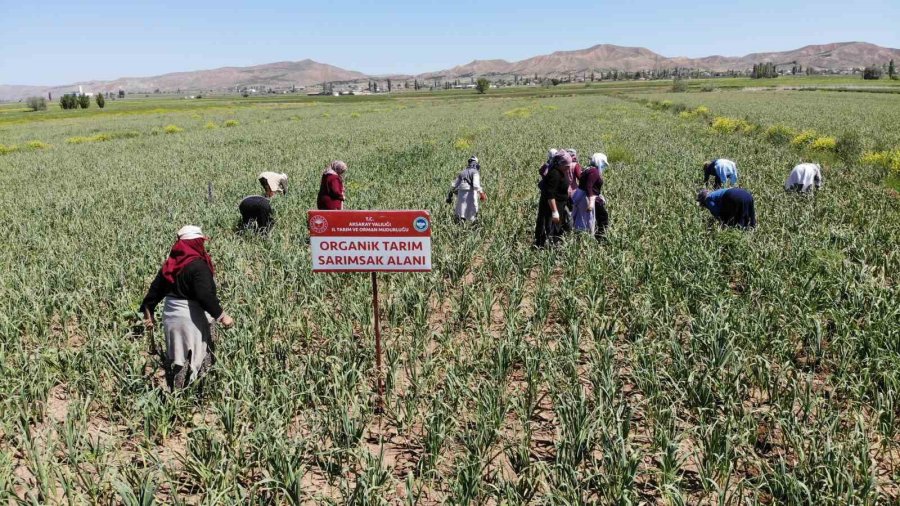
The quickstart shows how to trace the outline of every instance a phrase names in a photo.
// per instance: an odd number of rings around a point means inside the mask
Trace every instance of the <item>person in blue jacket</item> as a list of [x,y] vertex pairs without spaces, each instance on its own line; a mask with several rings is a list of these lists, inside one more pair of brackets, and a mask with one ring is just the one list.
[[704,173],[703,183],[706,185],[710,178],[714,178],[714,189],[718,189],[724,186],[736,186],[738,179],[738,172],[735,162],[727,159],[715,159],[705,163],[703,167]]
[[747,191],[741,188],[729,188],[716,190],[711,192],[705,189],[700,191],[697,196],[698,205],[707,208],[713,216],[723,225],[742,228],[754,228],[757,224],[753,196]]

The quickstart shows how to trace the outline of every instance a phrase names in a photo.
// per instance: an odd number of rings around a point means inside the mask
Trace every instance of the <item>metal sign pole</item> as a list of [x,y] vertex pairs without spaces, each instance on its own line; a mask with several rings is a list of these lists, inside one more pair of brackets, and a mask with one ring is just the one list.
[[383,403],[384,391],[384,386],[382,370],[382,352],[380,324],[380,316],[378,296],[378,288],[376,272],[372,271],[371,275],[373,295],[373,311],[375,336],[376,370],[377,394],[376,407],[375,412],[381,415],[384,411]]

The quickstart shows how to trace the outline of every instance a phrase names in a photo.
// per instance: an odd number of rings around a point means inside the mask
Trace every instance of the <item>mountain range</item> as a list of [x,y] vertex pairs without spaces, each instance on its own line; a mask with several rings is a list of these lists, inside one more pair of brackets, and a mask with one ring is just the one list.
[[129,93],[174,92],[195,92],[226,91],[244,87],[287,89],[292,86],[303,87],[329,82],[352,82],[372,79],[421,80],[470,78],[481,76],[556,76],[574,73],[617,70],[630,72],[678,67],[715,72],[748,70],[757,63],[795,64],[818,70],[843,70],[885,63],[892,59],[900,59],[900,49],[888,48],[864,42],[845,42],[820,45],[811,45],[790,51],[755,53],[739,57],[713,56],[698,58],[666,57],[645,48],[600,44],[586,49],[556,52],[513,62],[500,59],[478,60],[448,69],[416,75],[373,76],[309,60],[273,63],[246,67],[226,67],[215,69],[172,73],[149,77],[125,77],[110,81],[88,81],[56,86],[0,85],[0,101],[19,100],[29,96],[51,93],[55,96],[82,88],[87,92],[115,92],[122,89]]

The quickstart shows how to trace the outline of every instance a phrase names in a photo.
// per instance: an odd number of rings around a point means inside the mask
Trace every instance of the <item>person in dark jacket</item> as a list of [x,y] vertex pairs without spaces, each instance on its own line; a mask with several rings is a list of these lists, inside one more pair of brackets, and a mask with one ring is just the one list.
[[[546,162],[540,167],[538,172],[541,180],[546,176],[549,170],[550,164],[553,158],[557,153],[559,149],[553,148],[548,149],[548,154]],[[540,182],[539,185],[540,188]]]
[[343,209],[345,198],[345,192],[343,182],[343,175],[348,169],[347,164],[342,161],[333,161],[323,173],[321,178],[320,187],[317,200],[317,209],[322,210],[339,210]]
[[274,214],[269,197],[265,196],[256,195],[245,197],[239,204],[239,211],[241,215],[241,229],[256,230],[262,232],[268,232],[274,224]]
[[741,188],[730,188],[712,191],[702,190],[698,193],[697,200],[699,205],[708,209],[712,215],[723,225],[742,228],[752,228],[757,225],[753,195]]
[[253,229],[263,232],[269,231],[274,224],[274,214],[270,200],[277,194],[286,194],[286,182],[288,178],[286,174],[270,172],[262,172],[258,179],[265,194],[245,197],[239,204],[239,211],[241,215],[240,229]]
[[201,377],[213,363],[211,332],[211,323],[216,321],[226,328],[233,326],[234,321],[222,308],[216,292],[213,263],[205,248],[206,238],[199,227],[188,225],[178,230],[178,238],[152,283],[140,307],[145,319],[145,325],[152,329],[155,325],[154,313],[157,305],[164,300],[163,320],[170,377],[174,388],[182,388],[192,381]]
[[569,221],[567,205],[569,198],[569,174],[571,170],[572,158],[567,152],[560,150],[552,159],[547,175],[543,179],[536,223],[534,245],[537,249],[545,247],[548,240],[553,245],[558,244],[564,232],[563,224]]

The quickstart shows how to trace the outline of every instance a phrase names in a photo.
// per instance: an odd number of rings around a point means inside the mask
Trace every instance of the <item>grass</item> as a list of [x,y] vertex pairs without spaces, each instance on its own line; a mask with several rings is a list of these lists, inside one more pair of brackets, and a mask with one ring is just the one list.
[[[503,115],[521,102],[514,93],[414,95],[348,122],[360,101],[273,102],[205,112],[197,119],[178,111],[31,121],[3,131],[6,145],[40,139],[54,149],[21,150],[0,159],[0,215],[7,226],[0,291],[0,498],[7,502],[109,504],[154,497],[158,503],[339,503],[371,501],[437,503],[739,503],[794,504],[890,503],[898,500],[897,393],[900,389],[898,197],[879,185],[885,169],[867,164],[825,170],[826,186],[812,198],[784,194],[782,184],[799,151],[766,140],[766,127],[777,124],[835,135],[817,122],[831,95],[793,93],[804,106],[815,95],[822,103],[789,121],[773,107],[767,116],[746,116],[760,135],[718,134],[705,118],[684,119],[629,101],[566,88],[527,98],[535,114],[511,119]],[[434,273],[380,276],[386,385],[384,416],[374,415],[372,309],[367,275],[311,275],[305,227],[324,166],[338,156],[347,162],[348,208],[429,208],[434,218]],[[205,385],[169,395],[160,376],[161,358],[147,352],[147,335],[134,334],[135,311],[180,225],[198,223],[210,237],[220,297],[238,325],[218,333],[217,362]],[[607,153],[611,162],[604,188],[612,222],[605,244],[575,237],[553,252],[531,250],[539,167],[549,146]],[[754,194],[760,225],[754,232],[719,230],[692,201],[704,160],[725,154],[739,163],[742,185]],[[235,234],[236,202],[259,188],[255,177],[262,169],[289,173],[292,192],[273,201],[279,223],[266,238]],[[477,148],[487,197],[476,228],[454,226],[445,198],[449,183]],[[843,129],[864,132],[893,125],[880,94],[843,117]],[[66,145],[66,138],[134,131],[134,141],[100,148]],[[148,132],[176,123],[186,134],[154,137]],[[892,159],[892,149],[869,149],[873,164]],[[705,103],[711,116],[746,117]],[[203,128],[234,119],[241,128]],[[731,93],[679,93],[708,98]],[[158,100],[160,110],[181,107]]]
[[76,136],[67,138],[65,143],[72,144],[93,143],[111,141],[109,140],[124,139],[138,137],[140,134],[134,131],[118,131],[116,132],[110,132],[100,133],[89,136]]

